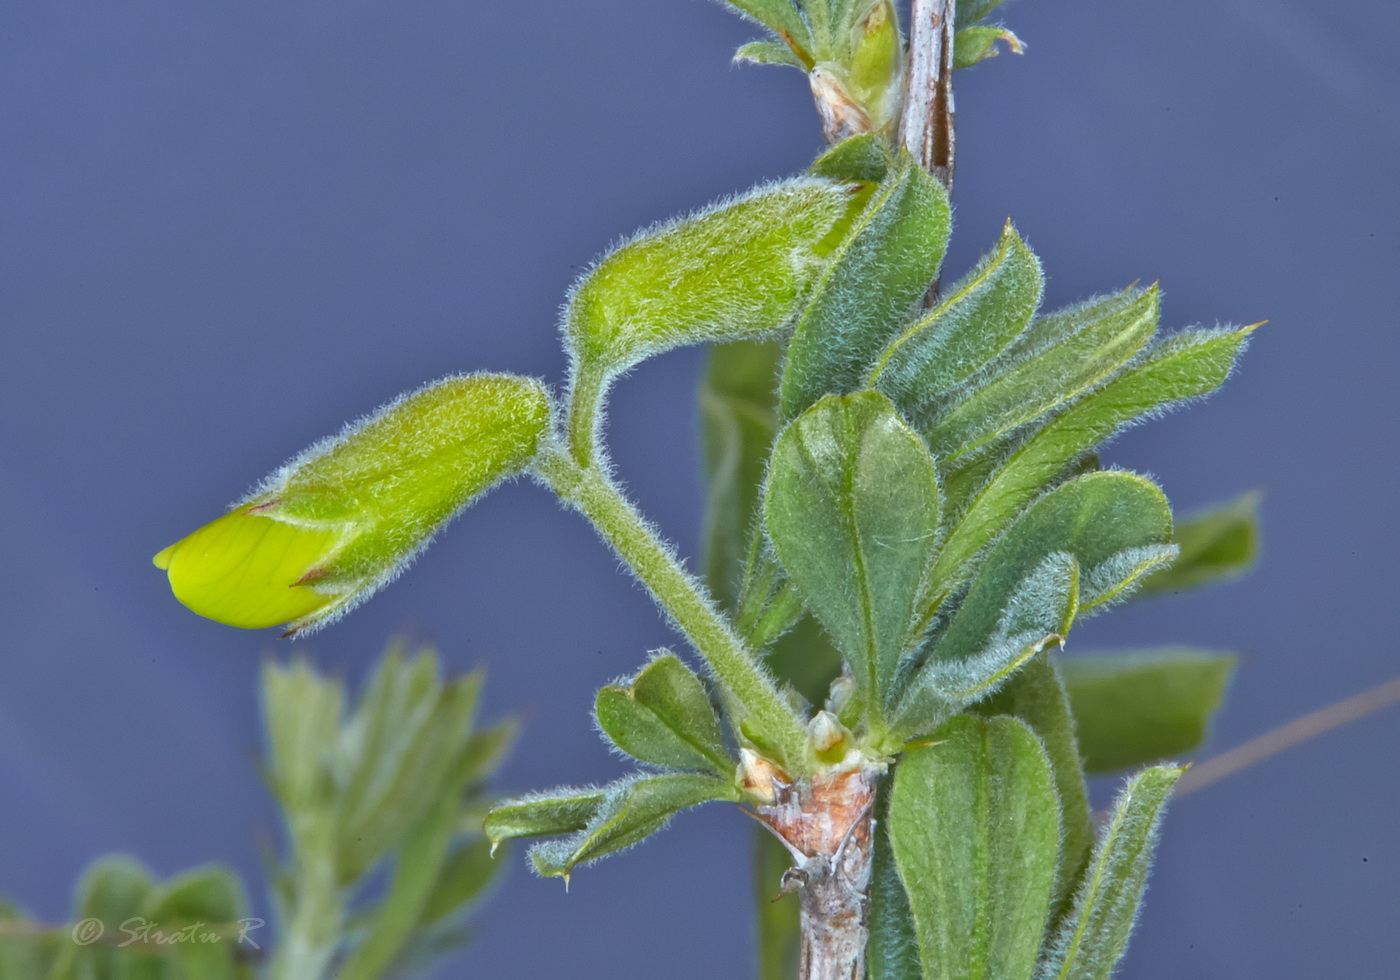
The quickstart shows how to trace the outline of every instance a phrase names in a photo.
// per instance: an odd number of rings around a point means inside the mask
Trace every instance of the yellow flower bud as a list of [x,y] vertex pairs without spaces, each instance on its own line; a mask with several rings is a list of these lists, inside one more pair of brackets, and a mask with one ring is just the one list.
[[392,580],[443,525],[497,481],[517,474],[530,464],[550,424],[549,394],[538,381],[514,376],[479,374],[446,378],[399,399],[309,449],[277,471],[235,509],[157,554],[153,563],[167,571],[175,597],[198,614],[239,628],[261,628],[286,622],[291,633],[327,624]]

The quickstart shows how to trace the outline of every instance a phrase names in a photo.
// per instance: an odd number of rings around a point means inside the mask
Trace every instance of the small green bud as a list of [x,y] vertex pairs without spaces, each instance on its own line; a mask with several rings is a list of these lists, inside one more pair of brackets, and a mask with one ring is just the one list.
[[663,350],[706,341],[725,341],[770,336],[788,324],[798,307],[799,299],[821,269],[824,255],[836,244],[828,236],[852,206],[857,186],[809,177],[761,187],[738,198],[724,201],[693,216],[644,231],[601,260],[575,287],[566,316],[566,335],[575,358],[590,368],[614,375]]
[[286,622],[291,633],[328,624],[393,579],[448,521],[476,497],[502,479],[518,474],[529,464],[550,424],[550,402],[545,388],[536,380],[507,375],[478,374],[450,377],[407,394],[313,446],[279,469],[227,514],[156,554],[154,564],[167,571],[174,595],[196,613],[238,628],[261,628]]
[[873,0],[864,15],[857,18],[852,26],[852,53],[848,73],[848,88],[854,100],[863,107],[872,131],[881,132],[888,127],[898,113],[903,70],[903,48],[896,11],[891,0]]

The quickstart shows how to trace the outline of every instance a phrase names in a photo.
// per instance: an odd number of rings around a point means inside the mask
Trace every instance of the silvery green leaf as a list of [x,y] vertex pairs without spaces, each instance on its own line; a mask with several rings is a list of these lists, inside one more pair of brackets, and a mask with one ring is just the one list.
[[1183,648],[1166,648],[1116,654],[1081,655],[1064,660],[1064,674],[1079,735],[1080,748],[1087,771],[1101,773],[1141,766],[1192,751],[1204,741],[1212,715],[1219,708],[1236,663],[1236,657]]
[[877,717],[901,656],[909,642],[926,570],[934,553],[939,511],[935,466],[918,436],[902,422],[885,396],[871,391],[853,395],[828,397],[817,403],[782,433],[775,448],[765,504],[766,524],[784,568],[849,664],[857,685],[867,694]]
[[1059,838],[1059,806],[1049,760],[1034,733],[1016,718],[960,715],[936,731],[928,743],[906,752],[895,772],[889,815],[889,832],[899,876],[904,885],[916,931],[925,980],[959,980],[970,977],[1007,978],[1030,977],[1040,950],[1054,892]]
[[880,349],[904,326],[908,314],[935,278],[944,254],[950,223],[949,205],[944,187],[905,153],[901,156],[896,170],[879,187],[820,275],[797,322],[784,367],[780,397],[780,416],[790,421],[824,395],[859,391]]
[[1068,912],[1068,905],[1090,856],[1094,835],[1078,741],[1066,689],[1056,665],[1060,658],[1047,650],[1028,662],[992,696],[976,705],[974,710],[983,715],[1012,715],[1024,721],[1038,736],[1051,762],[1061,809],[1061,839],[1054,904],[1056,921]]
[[681,810],[712,800],[740,801],[740,794],[731,781],[695,774],[676,773],[624,779],[608,787],[605,796],[585,827],[571,838],[534,845],[529,854],[534,869],[542,876],[568,878],[575,867],[595,861],[633,846],[664,827],[672,815]]
[[1143,579],[1168,566],[1177,558],[1178,550],[1176,544],[1152,544],[1127,548],[1088,570],[1084,576],[1080,614],[1085,614],[1120,600],[1132,593]]
[[[1186,331],[1159,343],[1142,362],[1072,406],[982,474],[980,490],[958,493],[958,498],[967,500],[957,524],[950,530],[938,562],[941,575],[968,561],[1000,532],[1042,490],[1077,459],[1137,419],[1149,416],[1165,407],[1211,392],[1224,381],[1251,328],[1232,331]],[[1125,307],[1128,301],[1116,297],[1094,304],[1095,310],[1105,303],[1115,308]],[[949,494],[960,483],[956,477],[949,477]],[[1178,544],[1185,527],[1177,529]],[[1150,578],[1143,588],[1152,589]]]
[[1126,306],[1086,322],[1078,331],[1020,362],[1008,355],[986,373],[969,381],[963,394],[936,412],[923,431],[931,449],[940,460],[952,460],[1075,400],[1123,368],[1143,347],[1155,331],[1158,318],[1158,292],[1154,287]]
[[1110,821],[1101,831],[1088,871],[1079,888],[1071,915],[1062,923],[1036,973],[1037,980],[1108,980],[1124,951],[1139,908],[1150,867],[1164,804],[1183,769],[1166,766],[1146,770],[1130,779],[1116,801]]
[[1181,553],[1170,566],[1154,573],[1144,580],[1138,594],[1142,596],[1181,591],[1212,582],[1235,578],[1249,569],[1256,559],[1259,545],[1258,512],[1260,494],[1253,491],[1219,507],[1187,517],[1178,522],[1174,539]]
[[598,692],[595,713],[600,728],[617,747],[639,761],[659,766],[708,772],[719,778],[732,778],[735,765],[725,747],[718,719],[700,679],[673,654],[666,653],[653,659],[628,686],[606,686]]
[[952,287],[934,310],[911,325],[885,348],[871,373],[868,384],[885,392],[898,404],[911,409],[952,389],[986,366],[1024,331],[1040,302],[1044,282],[1039,262],[1008,221],[998,245],[965,277]]

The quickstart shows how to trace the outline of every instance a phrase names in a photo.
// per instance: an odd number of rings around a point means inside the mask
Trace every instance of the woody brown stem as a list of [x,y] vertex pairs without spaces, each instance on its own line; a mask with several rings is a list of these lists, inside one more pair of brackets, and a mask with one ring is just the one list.
[[774,786],[774,803],[758,807],[758,816],[788,848],[795,862],[783,878],[784,891],[796,891],[801,905],[799,980],[863,980],[865,973],[865,948],[868,937],[868,899],[871,871],[875,790],[884,768],[864,763],[815,776],[810,782]]

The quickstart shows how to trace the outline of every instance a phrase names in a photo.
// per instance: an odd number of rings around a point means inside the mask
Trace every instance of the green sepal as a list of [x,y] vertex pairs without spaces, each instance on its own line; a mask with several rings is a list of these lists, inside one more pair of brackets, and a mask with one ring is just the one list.
[[1018,54],[1023,53],[1024,43],[1011,31],[999,26],[983,25],[959,30],[954,37],[954,69],[968,68],[988,58],[997,56],[999,52],[996,46],[996,41],[1004,41],[1011,52]]
[[975,706],[974,711],[984,715],[1013,715],[1028,724],[1039,738],[1051,762],[1061,811],[1061,838],[1054,904],[1056,922],[1069,911],[1069,904],[1089,859],[1094,840],[1094,831],[1075,726],[1066,689],[1057,666],[1060,658],[1047,650],[1028,662],[993,695]]
[[1119,794],[1109,821],[1100,834],[1090,865],[1077,893],[1072,913],[1062,924],[1035,974],[1037,980],[1108,980],[1123,953],[1136,918],[1152,859],[1164,805],[1183,769],[1167,765],[1146,770],[1133,777]]
[[1261,494],[1252,491],[1222,506],[1183,518],[1177,526],[1174,540],[1181,552],[1172,565],[1147,577],[1140,587],[1139,596],[1183,591],[1216,581],[1229,580],[1245,573],[1256,561],[1259,544],[1258,511]]
[[666,652],[652,660],[627,686],[606,686],[598,692],[594,714],[600,728],[617,748],[641,762],[676,769],[706,771],[720,778],[733,777],[735,764],[725,748],[719,722],[706,691],[699,678],[673,654]]
[[764,338],[783,330],[796,311],[799,300],[822,267],[826,237],[851,206],[851,187],[831,181],[805,177],[760,187],[686,217],[645,230],[601,259],[573,288],[565,316],[565,335],[575,362],[575,376],[596,384],[595,374],[610,377],[664,350],[703,342]]
[[1059,838],[1059,806],[1049,759],[1035,734],[1018,718],[960,715],[941,727],[926,744],[906,752],[895,772],[889,817],[889,835],[915,927],[925,980],[951,980],[968,977],[1030,977],[1040,950],[1054,892]]
[[794,67],[805,71],[807,67],[788,45],[770,41],[753,41],[742,45],[736,50],[733,59],[736,63],[750,63],[762,65],[780,65]]
[[875,133],[866,133],[842,140],[824,151],[812,164],[808,171],[811,176],[850,182],[880,183],[886,180],[895,164],[885,137]]
[[[1232,331],[1186,331],[1157,344],[1144,360],[1061,414],[1003,458],[988,457],[988,472],[970,481],[981,485],[974,492],[960,490],[968,476],[948,478],[946,490],[956,499],[965,500],[958,522],[949,533],[939,558],[937,575],[949,575],[995,538],[1029,501],[1088,452],[1137,419],[1214,390],[1225,380],[1251,328]],[[1159,576],[1173,574],[1171,568],[1151,576],[1142,584],[1145,592]],[[1127,305],[1124,299],[1115,296],[1108,301],[1115,309]],[[1181,543],[1185,524],[1177,529],[1176,542]]]
[[503,801],[489,811],[483,823],[483,831],[493,846],[512,839],[558,836],[580,832],[599,811],[607,794],[607,789],[592,787],[563,787]]
[[775,448],[765,502],[766,525],[784,568],[845,658],[876,719],[880,717],[900,658],[909,643],[925,575],[936,546],[939,506],[936,470],[920,438],[901,421],[887,397],[874,391],[822,399],[782,433]]
[[672,815],[683,809],[714,800],[740,802],[742,796],[730,781],[694,774],[677,773],[627,778],[611,785],[588,824],[574,836],[563,840],[545,842],[531,847],[529,855],[534,870],[542,876],[568,878],[575,867],[593,862],[614,853],[630,848],[664,827]]
[[[939,639],[933,655],[948,658],[965,657],[983,648],[987,639],[996,632],[1000,620],[1017,588],[1051,553],[1064,552],[1073,556],[1086,576],[1098,568],[1113,570],[1115,556],[1132,549],[1165,544],[1171,538],[1171,513],[1163,492],[1146,477],[1122,471],[1100,471],[1076,478],[1042,496],[1006,532],[989,551],[958,610]],[[949,583],[959,571],[953,568],[939,583]]]
[[961,656],[941,655],[938,643],[907,685],[900,700],[894,723],[895,732],[906,738],[928,733],[949,716],[992,695],[1021,667],[1052,644],[1064,641],[1079,609],[1080,569],[1074,555],[1058,551],[1047,556],[1015,589],[986,645],[978,653]]
[[1064,661],[1064,673],[1087,772],[1103,773],[1145,765],[1187,753],[1199,747],[1207,736],[1210,720],[1222,701],[1237,661],[1234,656],[1180,648],[1164,648],[1156,650],[1076,656]]
[[860,390],[874,360],[936,276],[944,254],[950,225],[950,211],[946,192],[940,183],[923,169],[905,152],[901,152],[897,168],[875,193],[817,281],[796,326],[783,371],[780,395],[780,417],[791,421],[823,396]]
[[1090,320],[1061,341],[1019,360],[1008,354],[988,376],[979,376],[969,381],[965,393],[935,413],[923,431],[931,450],[942,460],[952,460],[1069,403],[1112,376],[1138,354],[1157,328],[1160,297],[1155,286],[1127,305]]
[[935,309],[908,328],[885,348],[869,377],[869,386],[883,391],[907,411],[945,393],[986,366],[1024,331],[1039,305],[1044,285],[1039,259],[1028,249],[1008,220],[998,245],[965,277],[953,286]]

